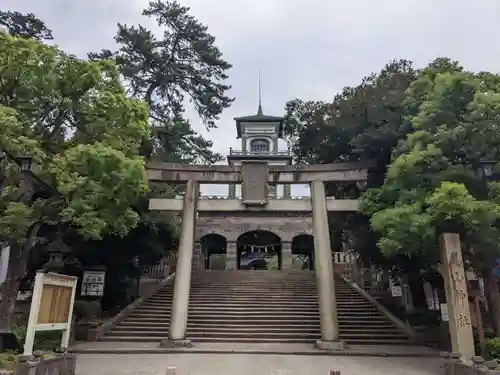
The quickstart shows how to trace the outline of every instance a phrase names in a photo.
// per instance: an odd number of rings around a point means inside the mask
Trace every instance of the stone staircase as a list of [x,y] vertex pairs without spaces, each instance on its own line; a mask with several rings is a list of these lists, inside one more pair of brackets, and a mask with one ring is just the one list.
[[[290,343],[303,342],[314,342],[320,338],[320,324],[316,280],[313,272],[305,271],[197,271],[193,273],[190,299],[187,338],[195,342],[247,342],[251,343],[284,342]],[[350,344],[412,344],[411,340],[369,302],[342,280],[338,279],[336,283],[337,302],[341,339]],[[102,337],[100,341],[158,342],[168,336],[168,330],[173,289],[173,285],[167,285],[157,293],[145,301],[123,321]]]

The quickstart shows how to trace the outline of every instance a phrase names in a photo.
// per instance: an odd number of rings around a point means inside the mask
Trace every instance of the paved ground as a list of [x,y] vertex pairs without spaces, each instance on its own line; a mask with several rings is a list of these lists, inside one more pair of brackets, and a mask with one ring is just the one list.
[[329,353],[320,351],[314,348],[312,344],[264,343],[255,344],[241,343],[194,343],[193,348],[185,348],[167,349],[159,348],[158,342],[141,343],[131,342],[88,342],[74,345],[69,351],[80,353],[89,353],[96,354],[100,353],[109,354],[119,353],[136,354],[151,354],[174,353],[221,354],[235,353],[240,354],[271,354],[294,355],[324,355],[385,356],[412,356],[439,357],[439,352],[433,349],[421,346],[401,345],[397,346],[391,345],[349,345],[343,353]]
[[170,354],[78,354],[76,375],[165,375],[167,367],[173,366],[177,368],[176,375],[328,375],[330,370],[341,371],[341,375],[441,375],[439,358],[386,358],[326,356],[284,355],[226,354]]

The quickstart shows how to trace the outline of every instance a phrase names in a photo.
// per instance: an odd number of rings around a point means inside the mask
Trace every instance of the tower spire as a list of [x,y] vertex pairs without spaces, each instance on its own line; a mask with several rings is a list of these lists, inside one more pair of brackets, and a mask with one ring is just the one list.
[[263,115],[262,103],[261,86],[261,74],[260,69],[259,67],[258,74],[258,108],[257,115]]

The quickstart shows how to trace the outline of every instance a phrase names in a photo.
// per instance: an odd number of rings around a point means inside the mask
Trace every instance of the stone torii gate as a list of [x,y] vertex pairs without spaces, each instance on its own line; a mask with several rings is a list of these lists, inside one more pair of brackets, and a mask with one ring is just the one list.
[[[324,182],[344,183],[366,181],[368,170],[373,164],[369,162],[290,166],[270,166],[264,161],[244,161],[241,166],[205,165],[190,165],[154,162],[147,163],[148,179],[153,182],[160,182],[186,184],[186,191],[181,203],[181,199],[151,199],[149,206],[151,210],[159,210],[182,211],[182,227],[179,247],[168,341],[162,342],[162,346],[191,346],[186,337],[189,299],[197,214],[198,210],[245,211],[312,211],[312,217],[315,254],[314,258],[318,290],[321,333],[322,339],[317,342],[317,347],[326,350],[341,350],[343,345],[339,338],[339,334],[329,230],[328,225],[328,211],[355,211],[359,208],[357,200],[341,200],[327,199]],[[206,184],[242,184],[242,198],[225,200],[199,200],[199,187],[201,183]],[[269,199],[268,184],[310,184],[311,200]]]

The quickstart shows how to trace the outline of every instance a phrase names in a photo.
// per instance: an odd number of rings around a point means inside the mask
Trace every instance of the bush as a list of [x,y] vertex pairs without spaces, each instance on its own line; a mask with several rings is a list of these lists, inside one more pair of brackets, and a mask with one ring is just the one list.
[[412,311],[405,314],[405,317],[411,326],[415,327],[419,327],[423,326],[428,327],[436,327],[440,325],[440,321],[441,313],[438,311],[432,311],[424,309],[416,309]]
[[486,356],[488,360],[496,359],[500,359],[500,337],[497,337],[485,340],[485,344]]
[[0,354],[0,369],[3,369],[12,371],[15,369],[17,361],[17,353],[11,352],[3,352],[1,353]]
[[[60,348],[61,342],[62,331],[44,331],[40,332],[36,332],[34,342],[33,350],[54,351]],[[24,344],[26,337],[27,329],[27,325],[16,326],[13,330],[13,332],[16,336],[21,344],[22,345]]]
[[94,321],[99,319],[101,315],[101,306],[99,301],[91,301],[79,300],[75,301],[73,313],[76,321]]

